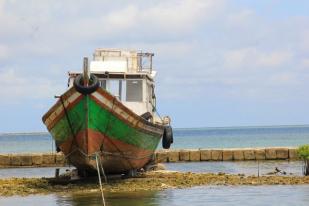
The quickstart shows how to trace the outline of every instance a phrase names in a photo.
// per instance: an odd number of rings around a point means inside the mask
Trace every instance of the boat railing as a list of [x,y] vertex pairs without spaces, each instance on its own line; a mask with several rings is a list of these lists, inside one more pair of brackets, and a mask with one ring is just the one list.
[[137,62],[138,72],[146,72],[151,73],[152,71],[152,57],[155,55],[152,53],[143,53],[141,52],[137,54],[138,59],[137,57],[138,63]]
[[113,49],[96,49],[93,55],[94,64],[98,71],[100,70],[104,71],[116,72],[141,73],[152,73],[152,57],[155,55],[152,53],[137,51],[129,51]]

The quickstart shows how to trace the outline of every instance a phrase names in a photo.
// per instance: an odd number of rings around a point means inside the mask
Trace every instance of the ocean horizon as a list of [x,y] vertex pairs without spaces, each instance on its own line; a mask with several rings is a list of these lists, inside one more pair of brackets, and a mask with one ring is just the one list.
[[[174,142],[171,147],[171,149],[182,149],[215,148],[236,148],[259,147],[277,147],[281,146],[290,147],[297,147],[301,145],[309,143],[309,125],[277,125],[273,126],[248,126],[226,127],[208,127],[186,128],[176,128],[173,130],[174,136]],[[51,135],[47,132],[20,132],[16,133],[4,133],[0,134],[0,145],[1,143],[0,153],[20,153],[43,152],[55,152],[55,145]],[[156,149],[162,149],[161,142]]]
[[[235,126],[215,126],[207,127],[209,126],[199,127],[173,127],[173,130],[203,130],[222,129],[235,129],[246,128],[248,129],[253,128],[251,129],[260,128],[293,128],[298,127],[300,128],[305,127],[309,127],[309,124],[282,125],[280,124],[278,125],[255,125]],[[7,135],[42,135],[49,134],[49,132],[47,131],[24,131],[20,132],[0,132],[0,136]]]

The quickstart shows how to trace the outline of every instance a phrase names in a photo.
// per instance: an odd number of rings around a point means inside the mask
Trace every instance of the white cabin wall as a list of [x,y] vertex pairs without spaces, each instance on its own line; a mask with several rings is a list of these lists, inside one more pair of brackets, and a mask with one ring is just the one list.
[[146,103],[142,102],[129,102],[123,101],[122,103],[127,107],[137,114],[137,115],[141,115],[147,112],[148,111],[147,108]]

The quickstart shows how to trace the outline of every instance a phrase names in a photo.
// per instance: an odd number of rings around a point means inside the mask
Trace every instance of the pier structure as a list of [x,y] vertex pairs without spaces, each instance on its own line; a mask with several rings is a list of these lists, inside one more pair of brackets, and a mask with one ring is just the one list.
[[[154,158],[155,163],[163,163],[188,162],[211,161],[241,161],[286,160],[299,160],[296,147],[268,147],[264,148],[234,148],[222,149],[218,148],[210,149],[199,149],[159,150],[155,152]],[[66,166],[68,165],[65,156],[61,153],[28,153],[26,154],[0,154],[0,168],[17,167],[41,167]]]

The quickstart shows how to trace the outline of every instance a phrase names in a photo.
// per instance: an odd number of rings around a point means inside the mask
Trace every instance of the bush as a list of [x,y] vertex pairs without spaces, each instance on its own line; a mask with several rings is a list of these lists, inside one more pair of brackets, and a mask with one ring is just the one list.
[[309,176],[309,145],[307,144],[308,145],[303,145],[299,147],[297,152],[299,157],[302,159],[303,159],[304,164],[303,167],[303,173],[305,176]]
[[309,144],[305,145],[303,145],[299,147],[297,152],[299,157],[304,160],[309,160]]

